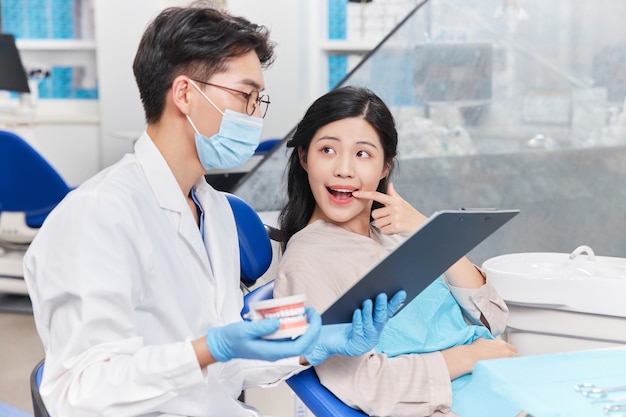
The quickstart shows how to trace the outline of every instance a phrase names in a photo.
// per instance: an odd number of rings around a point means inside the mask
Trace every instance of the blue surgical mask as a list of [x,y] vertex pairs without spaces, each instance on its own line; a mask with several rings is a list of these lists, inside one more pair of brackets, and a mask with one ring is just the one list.
[[198,154],[202,166],[208,171],[212,169],[230,169],[241,166],[251,158],[259,144],[263,127],[263,119],[226,109],[223,113],[204,92],[200,90],[193,80],[189,81],[206,100],[216,108],[222,115],[219,131],[210,138],[200,133],[188,115],[186,116],[195,133],[195,141]]

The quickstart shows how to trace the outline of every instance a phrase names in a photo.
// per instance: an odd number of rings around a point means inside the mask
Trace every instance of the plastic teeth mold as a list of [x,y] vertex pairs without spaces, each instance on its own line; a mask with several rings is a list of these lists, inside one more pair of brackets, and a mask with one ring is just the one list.
[[250,303],[250,311],[246,317],[254,321],[266,318],[278,318],[280,322],[280,327],[278,331],[269,335],[264,336],[265,339],[283,339],[288,338],[295,339],[306,331],[308,325],[306,317],[305,308],[306,294],[301,294],[292,296],[271,299],[253,302]]

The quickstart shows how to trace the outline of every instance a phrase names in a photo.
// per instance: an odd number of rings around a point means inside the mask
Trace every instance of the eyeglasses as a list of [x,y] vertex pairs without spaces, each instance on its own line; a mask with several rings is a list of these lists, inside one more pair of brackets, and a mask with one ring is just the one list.
[[193,80],[199,83],[215,87],[228,91],[232,93],[240,94],[246,101],[246,113],[251,116],[256,112],[257,108],[259,109],[262,118],[264,118],[267,112],[270,102],[269,95],[265,94],[261,95],[260,91],[254,90],[249,93],[227,87],[211,83],[198,80]]

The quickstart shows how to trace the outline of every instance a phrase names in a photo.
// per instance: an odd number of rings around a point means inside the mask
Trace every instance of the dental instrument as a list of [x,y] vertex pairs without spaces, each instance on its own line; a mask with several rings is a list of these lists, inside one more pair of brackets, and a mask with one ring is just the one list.
[[626,416],[626,403],[623,403],[619,404],[610,404],[605,406],[604,409],[604,413],[611,416],[616,417],[622,417]]
[[606,388],[601,388],[592,383],[586,382],[577,385],[573,388],[584,396],[597,399],[606,397],[609,392],[626,391],[626,386],[618,386]]
[[596,399],[590,402],[593,404],[604,403],[617,403],[626,402],[626,396],[621,396],[623,397],[606,398]]

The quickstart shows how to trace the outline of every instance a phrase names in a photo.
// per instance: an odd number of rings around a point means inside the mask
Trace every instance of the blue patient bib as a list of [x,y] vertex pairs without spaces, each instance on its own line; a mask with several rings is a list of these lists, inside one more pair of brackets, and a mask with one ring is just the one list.
[[[495,339],[485,326],[468,324],[465,320],[460,307],[443,278],[439,277],[390,320],[383,330],[379,343],[376,347],[377,353],[384,353],[391,357],[403,354],[418,353],[426,353],[443,350],[460,345],[469,344],[480,338]],[[455,393],[470,382],[471,374],[466,374],[452,381],[453,399]]]
[[376,348],[377,352],[386,354],[390,357],[411,353],[427,353],[447,349],[452,347],[471,343],[479,338],[494,339],[487,327],[480,325],[471,325],[466,322],[460,307],[443,278],[439,277],[390,320],[382,332],[380,341]]

